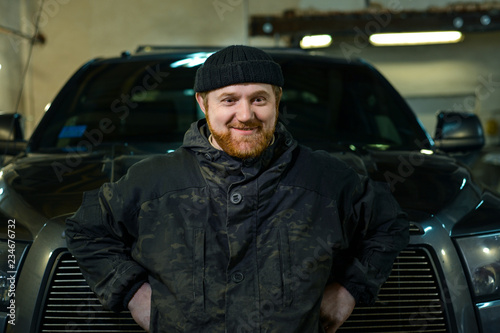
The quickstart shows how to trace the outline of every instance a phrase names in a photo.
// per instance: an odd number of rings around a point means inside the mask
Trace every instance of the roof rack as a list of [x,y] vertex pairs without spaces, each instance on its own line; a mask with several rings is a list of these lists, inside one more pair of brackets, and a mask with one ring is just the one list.
[[215,51],[220,49],[224,47],[208,46],[174,46],[152,45],[140,45],[136,48],[135,53],[139,53],[162,52],[170,51],[191,50],[195,51],[204,50],[211,50]]
[[[181,51],[217,51],[227,46],[174,46],[152,45],[139,45],[135,51],[136,54],[156,52],[166,52],[170,51],[174,52]],[[255,46],[265,50],[303,50],[299,48],[289,47],[267,47]]]

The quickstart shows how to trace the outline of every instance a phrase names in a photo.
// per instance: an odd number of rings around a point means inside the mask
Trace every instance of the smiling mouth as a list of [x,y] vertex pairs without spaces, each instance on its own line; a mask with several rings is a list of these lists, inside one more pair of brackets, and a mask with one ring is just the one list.
[[257,127],[246,127],[240,128],[236,127],[232,127],[230,128],[236,131],[236,132],[240,132],[244,133],[253,132],[257,130]]

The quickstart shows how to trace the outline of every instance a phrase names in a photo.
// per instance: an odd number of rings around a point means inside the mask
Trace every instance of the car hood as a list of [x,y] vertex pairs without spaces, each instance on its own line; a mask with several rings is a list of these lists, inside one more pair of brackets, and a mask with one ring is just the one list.
[[456,197],[470,179],[469,173],[453,159],[444,155],[434,154],[425,155],[417,152],[399,151],[364,151],[355,153],[341,153],[335,155],[352,166],[359,172],[366,175],[375,180],[388,183],[393,194],[403,209],[408,212],[412,220],[418,221],[438,213],[443,207],[447,207]]
[[[104,182],[117,180],[124,175],[131,165],[151,155],[122,155],[113,157],[103,153],[98,155],[94,153],[86,156],[65,154],[32,154],[20,159],[4,168],[0,180],[3,192],[0,196],[0,210],[3,215],[21,220],[30,220],[27,224],[33,235],[49,219],[57,216],[74,213],[81,203],[83,192],[98,188]],[[454,199],[462,187],[467,175],[452,159],[442,156],[430,156],[406,152],[367,152],[361,153],[339,152],[333,154],[351,165],[359,172],[367,175],[376,180],[388,182],[394,195],[402,207],[417,221],[436,213]]]
[[139,155],[111,157],[104,154],[90,154],[86,156],[66,154],[31,154],[16,161],[3,168],[1,172],[0,183],[1,192],[0,199],[0,214],[17,220],[18,225],[24,225],[32,235],[36,235],[38,231],[48,219],[58,216],[70,214],[77,210],[81,203],[83,192],[99,188],[102,183],[119,179],[131,165],[150,155]]

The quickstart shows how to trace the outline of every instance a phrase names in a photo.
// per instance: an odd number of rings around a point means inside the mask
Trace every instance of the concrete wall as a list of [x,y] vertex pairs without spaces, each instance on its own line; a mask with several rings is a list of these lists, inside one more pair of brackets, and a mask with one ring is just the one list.
[[1,17],[0,26],[0,105],[0,112],[13,112],[19,103],[23,101],[20,95],[22,87],[24,83],[24,74],[27,64],[30,44],[28,39],[18,35],[23,32],[23,22],[22,18],[26,16],[27,9],[26,7],[27,1],[5,1],[0,1],[0,13]]
[[[424,9],[430,6],[442,6],[456,1],[438,0],[379,0],[375,1],[357,0],[284,0],[278,1],[256,0],[45,0],[40,8],[41,0],[0,0],[0,25],[11,25],[18,26],[28,33],[33,30],[37,10],[41,8],[40,30],[46,38],[46,44],[34,46],[31,64],[27,77],[20,111],[26,116],[26,127],[29,134],[42,116],[45,105],[50,102],[62,85],[77,68],[91,58],[102,56],[114,56],[125,50],[133,51],[138,45],[150,44],[161,45],[222,45],[241,43],[259,46],[275,44],[274,39],[258,38],[248,38],[247,17],[253,14],[281,14],[283,10],[293,8],[305,10],[356,10],[366,8],[367,3],[402,9]],[[440,108],[465,102],[470,109],[487,110],[488,117],[498,109],[500,104],[498,64],[495,54],[500,54],[499,34],[479,34],[466,36],[465,43],[445,46],[392,48],[359,47],[356,56],[365,58],[379,68],[422,115],[427,127],[432,128],[433,104]],[[27,60],[28,42],[22,41],[23,52],[17,54],[12,51],[12,42],[0,33],[0,59],[9,52],[13,55],[6,61],[17,70],[6,75],[4,69],[0,69],[0,87],[3,92],[8,91],[9,98],[0,98],[0,110],[11,110],[15,104],[12,100],[21,83],[19,75]],[[325,52],[347,57],[337,43]],[[489,86],[482,88],[483,81],[490,82]],[[487,2],[469,0],[465,2]]]

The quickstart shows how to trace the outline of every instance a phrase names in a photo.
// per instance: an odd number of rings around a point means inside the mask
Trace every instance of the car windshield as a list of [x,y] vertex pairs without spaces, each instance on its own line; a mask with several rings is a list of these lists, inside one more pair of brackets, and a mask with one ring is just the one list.
[[[65,87],[48,112],[42,132],[32,144],[32,151],[94,151],[102,148],[119,145],[147,151],[162,151],[174,149],[181,145],[184,134],[192,122],[204,116],[195,101],[193,88],[195,73],[201,61],[195,62],[178,57],[174,59],[150,60],[140,59],[91,63]],[[285,78],[284,92],[280,106],[280,119],[291,132],[297,140],[313,147],[333,150],[342,147],[358,147],[378,149],[418,149],[416,142],[425,142],[425,134],[405,103],[382,77],[367,66],[340,64],[329,61],[306,61],[302,58],[274,58],[281,64]]]

